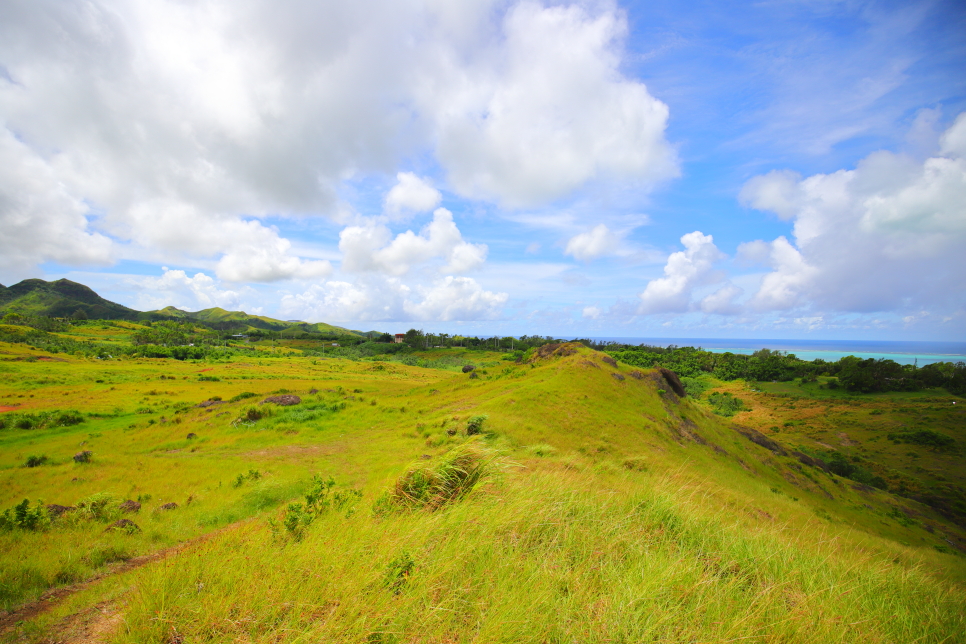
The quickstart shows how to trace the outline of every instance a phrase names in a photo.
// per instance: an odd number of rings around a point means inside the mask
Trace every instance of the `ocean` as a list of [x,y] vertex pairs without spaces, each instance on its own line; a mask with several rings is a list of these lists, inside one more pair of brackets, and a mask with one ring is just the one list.
[[901,364],[914,364],[923,365],[938,362],[966,362],[966,342],[901,341],[821,340],[755,339],[681,338],[590,337],[597,341],[609,341],[635,345],[645,344],[664,347],[671,345],[682,347],[699,347],[707,351],[749,354],[763,348],[783,351],[796,355],[799,359],[811,361],[817,359],[832,361],[851,355],[864,359],[889,359]]

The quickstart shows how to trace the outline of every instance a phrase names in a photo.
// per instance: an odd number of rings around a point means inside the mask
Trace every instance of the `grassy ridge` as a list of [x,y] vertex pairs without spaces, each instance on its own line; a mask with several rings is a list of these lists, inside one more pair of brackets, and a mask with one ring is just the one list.
[[[122,360],[17,361],[37,352],[6,344],[0,372],[0,405],[21,404],[13,414],[71,407],[95,415],[74,426],[0,430],[0,510],[27,498],[70,506],[105,491],[117,500],[143,498],[141,512],[123,515],[113,509],[94,520],[55,521],[47,532],[0,532],[7,607],[37,596],[46,586],[84,578],[121,560],[229,527],[172,558],[103,582],[63,607],[26,623],[13,635],[36,639],[56,631],[63,616],[105,599],[125,617],[112,633],[116,641],[226,640],[319,641],[638,641],[645,639],[720,641],[956,641],[965,626],[957,604],[966,576],[962,558],[935,549],[962,534],[930,508],[882,492],[854,489],[850,482],[755,444],[702,402],[678,398],[656,372],[615,364],[600,353],[566,346],[523,364],[499,362],[494,354],[464,355],[484,367],[471,374],[392,363],[291,357],[258,357],[245,362]],[[465,498],[428,510],[386,511],[383,500],[413,463],[435,463],[468,441],[481,441],[501,454],[502,475],[484,478]],[[282,527],[316,473],[362,492],[354,512],[321,513],[296,540]],[[256,404],[265,396],[283,390],[300,395],[303,403],[290,407]],[[131,534],[104,529],[122,515],[137,522],[142,531]],[[91,464],[75,464],[70,457],[82,448],[93,451]],[[39,467],[21,467],[29,456],[45,454],[51,461]],[[472,419],[483,416],[481,436],[466,436]],[[915,521],[896,509],[901,506],[919,513]]]

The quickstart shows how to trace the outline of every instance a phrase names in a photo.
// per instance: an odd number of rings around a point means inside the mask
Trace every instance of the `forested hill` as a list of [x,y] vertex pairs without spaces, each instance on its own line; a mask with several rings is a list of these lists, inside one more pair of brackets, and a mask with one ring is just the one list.
[[0,287],[0,316],[10,313],[33,317],[128,320],[136,320],[139,312],[100,297],[96,292],[84,285],[65,279],[49,282],[39,279],[27,279],[9,287]]

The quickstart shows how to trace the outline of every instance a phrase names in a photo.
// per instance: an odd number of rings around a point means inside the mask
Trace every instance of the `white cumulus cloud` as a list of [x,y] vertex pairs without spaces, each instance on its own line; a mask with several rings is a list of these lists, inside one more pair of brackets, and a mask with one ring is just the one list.
[[590,230],[580,233],[569,239],[564,252],[581,261],[588,261],[602,256],[616,253],[622,238],[603,224],[599,224]]
[[620,44],[627,32],[626,20],[610,9],[595,14],[578,5],[545,7],[535,2],[521,2],[509,8],[502,23],[502,47],[471,58],[468,66],[453,52],[446,52],[441,59],[449,82],[434,85],[430,100],[437,104],[439,155],[455,188],[464,195],[495,200],[510,206],[533,205],[557,199],[590,180],[611,178],[646,185],[677,175],[676,156],[664,138],[668,115],[668,106],[651,96],[644,84],[625,78],[620,71]]
[[773,270],[764,277],[759,292],[752,297],[751,304],[760,309],[782,310],[807,305],[842,311],[865,312],[936,306],[950,311],[966,307],[962,275],[966,274],[966,255],[961,251],[966,243],[966,114],[961,114],[941,137],[938,153],[922,161],[900,154],[878,150],[860,161],[854,169],[800,178],[787,172],[773,172],[750,180],[740,192],[745,205],[774,212],[794,222],[794,243],[782,237],[768,243],[760,241],[743,246],[738,254],[767,263]]
[[430,185],[423,179],[410,172],[399,172],[397,176],[397,183],[387,194],[385,201],[385,210],[392,215],[397,215],[418,212],[429,212],[438,206],[442,198],[441,193]]
[[499,317],[509,295],[485,290],[472,278],[447,276],[427,285],[408,285],[397,278],[380,279],[362,278],[353,283],[335,280],[313,285],[302,293],[283,296],[281,306],[282,316],[303,319],[337,321],[466,321],[495,319]]
[[55,172],[46,161],[17,139],[7,130],[0,127],[0,269],[13,280],[31,277],[30,271],[36,264],[51,260],[71,265],[109,264],[113,259],[112,243],[109,238],[92,230],[88,220],[89,208],[60,183]]
[[[325,274],[325,268],[297,256],[263,220],[267,217],[339,216],[347,207],[338,195],[347,182],[396,173],[402,160],[425,155],[448,177],[455,193],[510,205],[543,204],[572,193],[589,182],[628,182],[646,187],[677,172],[675,157],[664,136],[669,110],[640,83],[623,76],[621,44],[628,30],[622,13],[612,4],[557,6],[499,0],[460,2],[373,0],[345,3],[294,0],[198,0],[90,0],[81,4],[42,1],[0,3],[0,136],[1,244],[14,237],[24,242],[3,247],[1,262],[28,270],[43,262],[103,263],[116,257],[111,237],[127,256],[217,262],[226,279],[277,280]],[[439,205],[439,193],[422,178],[403,172],[385,202],[388,215],[428,211]],[[451,257],[453,271],[467,270],[481,255],[464,246]],[[26,240],[23,230],[46,231]],[[251,269],[243,266],[245,256],[256,259]]]
[[190,277],[184,270],[173,270],[162,266],[163,274],[159,277],[148,277],[128,280],[129,284],[137,290],[137,307],[142,310],[156,310],[170,305],[186,310],[197,310],[216,307],[237,311],[241,306],[241,298],[247,289],[237,290],[220,288],[216,280],[201,271]]
[[341,269],[350,272],[374,271],[396,276],[406,275],[413,266],[435,259],[441,259],[446,263],[438,269],[442,273],[465,273],[482,265],[487,256],[487,246],[482,244],[472,244],[464,240],[449,211],[439,207],[434,213],[433,219],[418,235],[410,230],[393,237],[388,227],[371,222],[366,225],[346,227],[341,233],[339,247],[343,254]]
[[713,270],[713,264],[725,256],[715,246],[712,235],[705,235],[698,230],[680,237],[685,250],[673,253],[669,256],[664,269],[664,277],[651,280],[640,295],[641,302],[638,309],[641,314],[685,312],[691,308],[692,293],[695,287],[713,281],[716,276]]

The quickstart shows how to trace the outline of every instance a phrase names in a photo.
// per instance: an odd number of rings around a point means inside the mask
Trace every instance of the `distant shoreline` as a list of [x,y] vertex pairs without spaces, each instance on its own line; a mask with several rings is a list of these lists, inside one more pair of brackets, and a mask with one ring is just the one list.
[[707,351],[721,353],[728,352],[746,354],[765,348],[792,353],[802,360],[822,359],[833,362],[850,354],[863,359],[889,359],[901,364],[916,364],[923,365],[938,362],[954,362],[966,361],[966,342],[902,341],[748,339],[696,338],[671,338],[601,337],[591,336],[587,338],[601,342],[609,341],[636,345],[645,344],[664,347],[671,345],[682,347],[699,347]]

